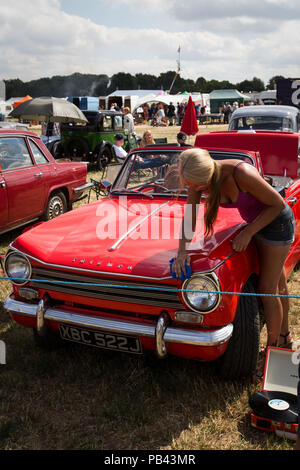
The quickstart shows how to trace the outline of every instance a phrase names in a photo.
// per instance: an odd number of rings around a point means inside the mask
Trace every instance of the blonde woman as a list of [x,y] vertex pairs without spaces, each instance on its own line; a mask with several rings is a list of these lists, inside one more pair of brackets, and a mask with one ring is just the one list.
[[[197,215],[197,206],[200,202],[202,192],[207,194],[205,213],[204,217],[205,229],[205,237],[212,234],[219,206],[231,208],[236,207],[247,224],[232,242],[233,249],[238,252],[245,250],[253,237],[255,237],[260,257],[259,292],[269,294],[281,293],[286,295],[288,291],[284,267],[284,263],[294,238],[294,217],[292,211],[278,192],[273,189],[259,174],[255,167],[241,160],[230,159],[214,161],[206,150],[195,148],[182,152],[179,161],[179,168],[181,184],[188,186],[188,198],[187,203],[192,205],[192,213],[191,228],[194,233]],[[272,297],[262,297],[267,328],[267,345],[289,347],[292,342],[288,324],[288,314],[289,306],[286,298]],[[186,245],[190,241],[183,232],[174,266],[175,273],[180,277],[181,269],[185,272],[184,263],[190,263],[190,258],[186,250]],[[258,377],[261,373],[261,366],[257,372]],[[183,220],[182,231],[185,223],[189,220]],[[282,231],[278,231],[278,226],[282,227]]]
[[140,142],[140,147],[144,147],[148,145],[152,145],[156,143],[155,142],[151,131],[150,130],[146,130],[148,131],[145,131],[142,138]]

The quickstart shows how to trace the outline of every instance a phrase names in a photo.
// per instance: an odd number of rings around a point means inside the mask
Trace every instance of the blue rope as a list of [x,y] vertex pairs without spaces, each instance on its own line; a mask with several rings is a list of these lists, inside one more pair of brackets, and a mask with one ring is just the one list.
[[214,291],[198,290],[176,289],[164,287],[137,286],[135,286],[112,284],[88,283],[86,282],[75,282],[56,280],[47,280],[31,279],[17,278],[5,277],[1,276],[0,280],[18,280],[26,282],[51,283],[60,284],[89,286],[98,287],[105,287],[118,288],[129,289],[152,290],[159,291],[182,292],[193,292],[229,295],[256,296],[254,297],[272,297],[291,298],[300,299],[300,296],[296,295],[272,294],[266,294],[238,292]]

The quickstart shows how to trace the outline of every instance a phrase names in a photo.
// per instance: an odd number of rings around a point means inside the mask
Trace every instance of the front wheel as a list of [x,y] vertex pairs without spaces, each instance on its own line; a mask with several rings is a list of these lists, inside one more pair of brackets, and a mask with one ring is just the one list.
[[[232,380],[250,376],[254,373],[257,363],[259,350],[260,332],[260,317],[257,299],[255,295],[251,296],[241,295],[233,325],[234,329],[226,351],[222,357],[218,360],[217,365],[219,374],[222,378]],[[252,282],[248,280],[244,288],[243,293],[256,294]]]
[[63,192],[58,192],[50,195],[45,212],[43,216],[43,220],[47,221],[52,219],[66,212],[67,212],[67,201],[65,196]]

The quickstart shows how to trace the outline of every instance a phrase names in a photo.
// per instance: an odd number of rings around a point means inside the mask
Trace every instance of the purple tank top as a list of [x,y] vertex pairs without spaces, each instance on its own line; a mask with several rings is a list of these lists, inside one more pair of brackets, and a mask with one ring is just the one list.
[[240,161],[234,168],[233,173],[233,177],[239,191],[239,193],[237,201],[233,203],[220,203],[220,207],[229,208],[237,208],[241,216],[245,221],[249,223],[253,221],[262,211],[266,206],[266,205],[259,201],[256,197],[249,193],[242,191],[239,186],[236,180],[235,175],[237,169],[239,165],[246,162]]

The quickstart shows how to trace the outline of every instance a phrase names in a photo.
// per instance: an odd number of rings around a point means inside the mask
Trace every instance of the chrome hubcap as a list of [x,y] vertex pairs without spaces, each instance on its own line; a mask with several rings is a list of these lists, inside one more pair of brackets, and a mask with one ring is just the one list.
[[58,197],[54,197],[56,198],[53,198],[49,207],[49,218],[51,219],[56,217],[63,213],[63,204],[60,198]]

